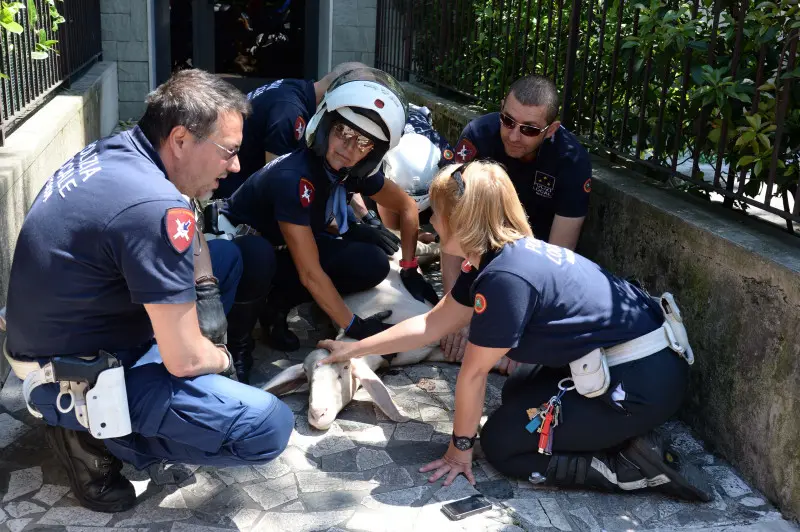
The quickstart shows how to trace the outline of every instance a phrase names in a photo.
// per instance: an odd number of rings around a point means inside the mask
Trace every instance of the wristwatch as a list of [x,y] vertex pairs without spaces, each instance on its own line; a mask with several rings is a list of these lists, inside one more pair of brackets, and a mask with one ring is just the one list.
[[462,451],[466,451],[472,448],[476,439],[477,434],[471,438],[467,437],[456,436],[453,432],[452,437],[453,444],[456,448]]

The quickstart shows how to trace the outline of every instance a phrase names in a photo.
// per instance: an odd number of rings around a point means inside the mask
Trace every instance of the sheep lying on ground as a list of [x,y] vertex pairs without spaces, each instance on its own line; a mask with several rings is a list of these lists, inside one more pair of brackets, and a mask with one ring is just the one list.
[[[288,394],[297,391],[307,383],[310,387],[308,421],[311,426],[321,430],[329,428],[338,414],[351,400],[360,386],[368,392],[377,406],[393,421],[403,422],[409,419],[394,402],[390,393],[375,372],[381,367],[409,365],[424,361],[433,362],[445,362],[444,355],[437,342],[420,348],[399,353],[389,362],[379,355],[370,355],[343,363],[317,366],[317,362],[330,354],[326,349],[317,349],[309,353],[302,364],[298,364],[286,369],[272,379],[264,386],[265,390],[277,396]],[[398,260],[392,260],[389,274],[385,280],[373,289],[345,296],[344,301],[353,312],[361,316],[368,316],[387,309],[392,309],[392,315],[385,322],[394,324],[432,309],[430,303],[417,301],[406,290],[400,278]],[[340,331],[339,339],[347,340]]]

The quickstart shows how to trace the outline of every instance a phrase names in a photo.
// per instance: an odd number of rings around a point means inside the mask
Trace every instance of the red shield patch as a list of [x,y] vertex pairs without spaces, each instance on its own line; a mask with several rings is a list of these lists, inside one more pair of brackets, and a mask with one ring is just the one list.
[[458,144],[455,151],[456,162],[463,163],[471,161],[477,154],[477,150],[470,140],[466,139],[462,139]]
[[487,309],[486,298],[482,294],[478,293],[475,297],[474,304],[474,311],[478,314],[482,314]]
[[584,191],[588,194],[589,193],[591,192],[591,178],[590,178],[586,180],[583,186]]
[[299,189],[298,191],[301,204],[303,207],[307,207],[313,202],[315,190],[313,184],[308,180],[304,178],[301,178],[299,184]]
[[194,215],[192,211],[186,208],[171,208],[167,210],[163,219],[165,234],[167,240],[175,251],[181,254],[187,251],[190,247],[195,236],[196,227]]
[[461,266],[461,271],[464,273],[468,273],[471,271],[472,267],[470,263],[465,259],[462,263]]
[[294,134],[295,140],[299,141],[302,137],[305,131],[306,123],[302,116],[298,116],[295,121],[294,126]]

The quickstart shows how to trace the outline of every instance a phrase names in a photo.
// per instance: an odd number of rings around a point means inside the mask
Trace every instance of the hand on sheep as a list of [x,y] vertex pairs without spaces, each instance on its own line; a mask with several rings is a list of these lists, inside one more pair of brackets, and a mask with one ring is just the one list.
[[476,481],[472,472],[472,456],[473,450],[461,451],[456,448],[451,444],[444,456],[440,459],[429,463],[418,470],[421,472],[427,472],[432,470],[436,470],[433,475],[428,478],[428,482],[435,482],[446,474],[447,476],[443,485],[448,486],[452,483],[459,474],[463,474],[471,485],[475,485]]
[[411,295],[419,301],[428,300],[432,305],[436,305],[440,300],[434,288],[424,278],[416,267],[414,268],[405,268],[401,270],[400,275],[402,283]]
[[466,346],[468,342],[469,332],[469,324],[459,331],[446,336],[440,341],[440,346],[446,359],[451,362],[458,362],[462,360],[464,355]]
[[382,322],[392,315],[392,310],[386,310],[375,314],[365,319],[363,319],[357,315],[354,315],[353,320],[344,333],[354,339],[361,340],[383,331],[393,326]]
[[330,340],[322,340],[318,342],[317,347],[328,350],[331,354],[327,357],[322,359],[317,362],[318,365],[327,364],[331,364],[341,362],[345,362],[353,358],[352,349],[355,344],[352,342],[346,342]]

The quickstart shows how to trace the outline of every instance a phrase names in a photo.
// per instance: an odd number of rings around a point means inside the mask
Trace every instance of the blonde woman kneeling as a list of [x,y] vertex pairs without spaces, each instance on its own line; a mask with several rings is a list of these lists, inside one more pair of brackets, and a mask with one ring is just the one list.
[[[612,490],[637,490],[650,487],[689,500],[710,500],[712,491],[696,468],[679,462],[654,430],[678,410],[687,384],[688,363],[664,342],[665,315],[657,300],[574,252],[535,239],[510,179],[499,165],[482,162],[444,168],[431,183],[432,222],[447,253],[468,258],[454,287],[434,309],[356,343],[324,341],[319,344],[332,352],[322,363],[336,362],[371,354],[384,354],[408,350],[428,344],[470,323],[469,341],[456,386],[454,433],[446,455],[419,470],[433,471],[432,482],[446,475],[446,486],[461,472],[473,485],[472,448],[481,416],[488,372],[505,356],[518,366],[504,386],[501,407],[490,416],[481,433],[481,445],[488,461],[505,475],[553,485]],[[573,363],[578,391],[573,388],[569,363]]]

